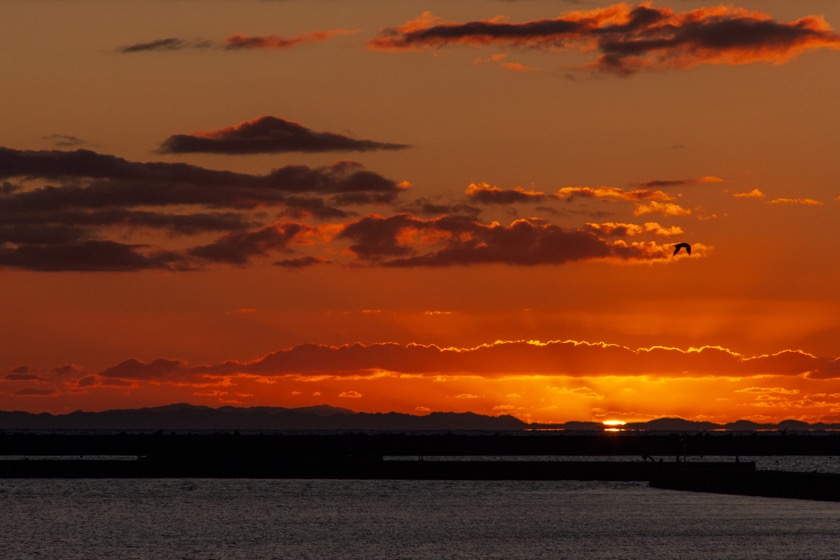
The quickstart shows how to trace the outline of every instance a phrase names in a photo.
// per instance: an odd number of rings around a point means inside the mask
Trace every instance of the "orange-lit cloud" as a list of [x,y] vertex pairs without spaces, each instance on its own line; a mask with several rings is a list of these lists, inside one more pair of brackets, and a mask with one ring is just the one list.
[[662,214],[668,216],[685,216],[689,215],[693,212],[689,209],[684,208],[674,203],[667,202],[663,203],[654,200],[647,203],[638,204],[634,210],[634,215],[638,216],[647,214],[656,213]]
[[190,366],[178,360],[160,359],[147,363],[131,359],[104,370],[100,376],[128,380],[194,380],[200,378],[244,374],[268,376],[287,375],[320,376],[379,376],[387,374],[507,376],[514,375],[541,375],[577,377],[604,376],[706,377],[805,376],[820,378],[840,376],[840,363],[835,357],[819,357],[799,350],[787,350],[773,354],[748,356],[717,346],[684,349],[658,346],[636,349],[614,344],[573,341],[499,341],[470,348],[445,348],[434,345],[383,343],[334,346],[306,344],[279,351],[252,362],[230,362],[209,366]]
[[565,187],[558,190],[554,195],[561,200],[569,201],[579,198],[589,198],[613,201],[631,201],[654,200],[666,201],[673,200],[674,197],[660,190],[641,189],[627,190],[617,187],[602,186],[597,188],[587,187]]
[[789,204],[811,206],[821,206],[825,203],[809,198],[776,198],[766,202],[769,204]]
[[840,38],[820,16],[807,16],[788,23],[778,22],[767,14],[730,6],[705,7],[683,12],[645,2],[635,6],[623,2],[603,8],[586,11],[573,11],[556,18],[514,23],[498,18],[461,23],[447,22],[428,13],[401,26],[383,30],[378,37],[368,43],[369,48],[377,50],[416,50],[454,45],[488,45],[535,48],[548,52],[571,50],[600,53],[588,66],[595,70],[626,75],[649,69],[685,68],[701,64],[744,64],[754,62],[783,63],[808,50],[824,48],[840,49]]
[[42,407],[71,406],[80,400],[101,409],[123,402],[164,404],[174,399],[212,404],[276,405],[330,404],[340,406],[350,400],[361,410],[384,412],[468,411],[489,414],[513,414],[525,420],[560,421],[617,418],[639,420],[667,416],[723,421],[745,418],[761,421],[795,418],[807,421],[839,421],[840,394],[833,387],[840,374],[840,359],[793,350],[751,356],[722,347],[679,348],[655,346],[636,349],[618,344],[566,341],[498,341],[469,348],[397,343],[293,346],[252,361],[231,360],[213,365],[193,365],[177,359],[127,360],[92,375],[78,368],[72,376],[26,367],[38,380],[0,380],[0,401],[21,404],[35,398]]
[[170,136],[161,145],[161,153],[200,153],[245,154],[293,152],[362,151],[407,149],[408,145],[354,139],[343,135],[326,132],[315,132],[295,122],[271,116],[262,116],[239,124],[215,130]]
[[746,192],[736,193],[733,196],[736,198],[764,198],[766,195],[761,191],[757,188],[755,188],[750,191]]
[[620,237],[640,235],[646,233],[668,237],[683,234],[683,229],[677,226],[664,227],[655,222],[648,222],[640,224],[606,222],[604,223],[587,223],[586,227],[591,229],[601,235],[606,236],[620,236]]

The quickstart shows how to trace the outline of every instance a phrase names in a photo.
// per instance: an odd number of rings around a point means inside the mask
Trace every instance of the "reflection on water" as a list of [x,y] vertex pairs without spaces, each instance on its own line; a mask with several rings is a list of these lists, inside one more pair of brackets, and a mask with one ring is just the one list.
[[693,559],[835,559],[840,548],[840,507],[832,503],[655,490],[642,483],[552,481],[548,482],[255,480],[176,479],[161,480],[6,480],[0,480],[0,548],[3,559],[18,560],[41,558],[188,559],[361,558],[367,559],[496,558],[583,558],[597,560],[669,558]]

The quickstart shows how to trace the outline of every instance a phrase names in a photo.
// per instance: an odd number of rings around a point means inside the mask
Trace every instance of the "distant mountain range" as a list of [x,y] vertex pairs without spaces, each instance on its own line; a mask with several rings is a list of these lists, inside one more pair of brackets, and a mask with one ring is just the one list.
[[[185,404],[175,404],[160,407],[89,412],[78,411],[61,415],[0,411],[0,430],[68,430],[85,431],[92,430],[125,431],[173,430],[180,431],[210,430],[223,431],[287,431],[310,430],[341,431],[502,431],[540,429],[553,429],[571,431],[604,431],[604,425],[594,422],[570,422],[558,424],[529,424],[511,416],[488,416],[471,413],[436,412],[423,416],[398,413],[364,413],[327,405],[298,408],[268,407],[225,407],[215,408]],[[678,418],[662,418],[653,421],[625,424],[623,430],[644,431],[694,432],[721,430],[732,431],[757,431],[761,430],[802,431],[840,430],[840,424],[810,424],[794,420],[788,420],[775,424],[761,424],[743,420],[725,424],[690,421]]]

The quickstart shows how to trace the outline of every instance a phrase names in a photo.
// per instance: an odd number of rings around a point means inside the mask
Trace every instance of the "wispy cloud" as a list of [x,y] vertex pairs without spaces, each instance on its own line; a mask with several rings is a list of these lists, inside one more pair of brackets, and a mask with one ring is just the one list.
[[353,33],[353,31],[347,30],[331,30],[329,31],[318,31],[292,37],[284,37],[276,35],[246,35],[237,33],[229,36],[225,39],[224,44],[225,48],[234,50],[247,49],[282,50],[287,49],[303,44],[325,41],[335,36]]
[[658,189],[680,187],[702,184],[713,183],[723,183],[724,179],[714,176],[705,176],[700,178],[688,179],[664,179],[652,180],[635,184],[634,186],[647,189]]
[[127,54],[149,52],[157,52],[176,51],[192,49],[208,49],[213,48],[231,50],[286,50],[300,45],[326,41],[336,36],[353,33],[355,31],[345,30],[329,30],[312,32],[290,37],[286,37],[278,35],[247,35],[239,33],[235,33],[226,37],[221,41],[215,41],[204,39],[185,39],[177,37],[169,37],[140,42],[122,46],[115,49],[117,53]]
[[186,49],[204,48],[208,48],[212,46],[212,42],[204,40],[186,40],[174,37],[169,37],[145,42],[141,42],[116,48],[117,52],[125,54],[143,52],[166,51],[174,51]]
[[48,141],[58,148],[64,148],[77,147],[86,144],[85,140],[82,139],[75,136],[63,134],[54,134],[43,137],[43,139]]
[[840,49],[840,38],[820,16],[807,16],[788,23],[778,22],[765,13],[728,6],[705,7],[683,12],[645,2],[635,6],[622,2],[598,9],[570,12],[555,18],[514,23],[500,17],[461,23],[444,21],[428,12],[400,26],[383,30],[378,37],[367,44],[373,50],[417,50],[455,45],[488,45],[538,49],[551,53],[569,50],[599,53],[587,66],[591,69],[625,75],[651,69],[679,69],[704,64],[744,64],[754,62],[783,63],[808,50],[824,48]]

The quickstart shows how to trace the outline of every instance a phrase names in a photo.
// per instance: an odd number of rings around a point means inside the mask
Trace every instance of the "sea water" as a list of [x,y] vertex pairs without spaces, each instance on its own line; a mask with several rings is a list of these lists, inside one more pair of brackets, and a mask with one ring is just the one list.
[[840,503],[736,496],[651,489],[644,483],[538,481],[249,480],[241,479],[0,479],[0,556],[5,560],[44,559],[186,559],[194,560],[329,559],[602,559],[840,559]]

